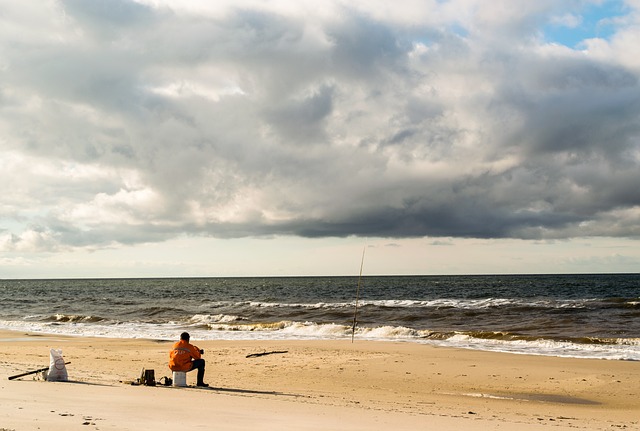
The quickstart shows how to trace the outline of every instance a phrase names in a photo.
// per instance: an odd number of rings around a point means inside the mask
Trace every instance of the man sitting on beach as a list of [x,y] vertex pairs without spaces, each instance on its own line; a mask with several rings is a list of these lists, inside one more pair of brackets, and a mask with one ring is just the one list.
[[197,378],[197,387],[208,387],[209,385],[204,383],[205,361],[201,357],[204,351],[189,343],[190,336],[187,332],[183,332],[180,337],[180,341],[174,344],[173,349],[169,355],[169,368],[173,371],[177,371],[188,372],[195,369],[198,369]]

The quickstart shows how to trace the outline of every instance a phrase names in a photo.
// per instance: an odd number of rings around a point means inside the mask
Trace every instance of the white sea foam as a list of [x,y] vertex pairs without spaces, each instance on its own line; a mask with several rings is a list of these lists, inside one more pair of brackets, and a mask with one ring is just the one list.
[[312,322],[299,323],[295,322],[291,322],[282,329],[282,333],[297,338],[303,337],[314,338],[325,338],[329,339],[340,338],[346,336],[347,327],[343,325],[333,324],[324,324],[320,325]]
[[419,338],[421,335],[422,331],[418,331],[414,329],[404,327],[384,326],[383,327],[369,328],[363,328],[359,330],[359,335],[372,339],[379,339],[383,340],[388,339],[398,339],[411,340]]
[[[133,323],[122,323],[110,325],[80,322],[58,322],[0,321],[0,328],[16,331],[76,336],[151,339],[175,339],[177,333],[188,330],[194,340],[256,340],[279,339],[343,339],[351,337],[352,327],[338,324],[319,324],[311,322],[293,322],[285,321],[266,324],[244,324],[234,321],[209,323],[208,329],[202,329],[202,323],[210,319],[231,320],[233,316],[195,316],[189,324],[174,322],[163,324]],[[422,331],[403,327],[384,326],[375,328],[357,327],[355,334],[356,340],[401,341],[469,349],[505,352],[517,354],[620,360],[640,360],[640,338],[618,339],[605,344],[574,343],[550,340],[525,340],[481,339],[465,334],[457,334],[439,339],[430,337],[433,333],[426,330]]]
[[542,339],[530,341],[520,340],[507,340],[479,339],[463,334],[457,334],[439,343],[439,344],[468,349],[496,351],[509,353],[565,357],[589,358],[623,360],[640,360],[640,344],[637,339],[620,339],[618,343],[604,344],[582,344]]

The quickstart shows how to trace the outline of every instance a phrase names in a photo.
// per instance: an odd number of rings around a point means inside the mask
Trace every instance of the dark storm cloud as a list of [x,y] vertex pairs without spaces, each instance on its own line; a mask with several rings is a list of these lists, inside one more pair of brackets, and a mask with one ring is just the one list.
[[629,64],[633,53],[612,51],[608,59],[539,42],[538,29],[561,9],[555,1],[518,8],[503,2],[499,14],[491,14],[491,7],[450,17],[445,1],[428,15],[441,16],[441,22],[384,16],[337,3],[323,15],[273,9],[225,6],[211,13],[148,5],[143,2],[67,0],[24,14],[18,5],[8,9],[0,47],[0,151],[13,161],[5,168],[5,203],[0,216],[14,227],[3,230],[13,248],[32,231],[39,245],[96,247],[159,241],[186,234],[237,237],[281,234],[308,237],[336,236],[520,238],[564,238],[589,235],[637,236],[640,174],[640,72]]

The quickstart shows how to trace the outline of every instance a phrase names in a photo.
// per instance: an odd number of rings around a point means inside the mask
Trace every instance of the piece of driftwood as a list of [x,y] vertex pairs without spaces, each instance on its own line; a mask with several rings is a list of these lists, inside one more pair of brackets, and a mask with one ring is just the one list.
[[271,352],[266,352],[250,354],[246,356],[246,358],[250,358],[263,356],[273,354],[281,354],[288,353],[288,351],[269,351]]
[[[29,375],[35,374],[41,372],[49,370],[50,366],[36,370],[27,372],[12,376],[8,377],[8,380],[12,380]],[[72,363],[70,362],[65,362],[65,365]]]

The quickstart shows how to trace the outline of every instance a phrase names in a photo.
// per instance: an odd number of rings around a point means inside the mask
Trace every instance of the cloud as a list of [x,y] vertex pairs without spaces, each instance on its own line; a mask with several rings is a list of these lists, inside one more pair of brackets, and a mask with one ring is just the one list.
[[404,2],[390,10],[386,2],[329,2],[320,11],[313,2],[258,2],[68,1],[2,3],[6,11],[0,18],[0,131],[3,249],[107,246],[162,241],[188,234],[226,238],[267,235],[330,236],[517,238],[567,238],[577,236],[637,237],[640,172],[640,68],[630,42],[637,39],[637,27],[627,25],[638,14],[632,3],[611,38],[586,40],[582,52],[544,41],[539,32],[545,24],[579,23],[580,8],[590,2],[545,1],[516,6],[508,1]]

